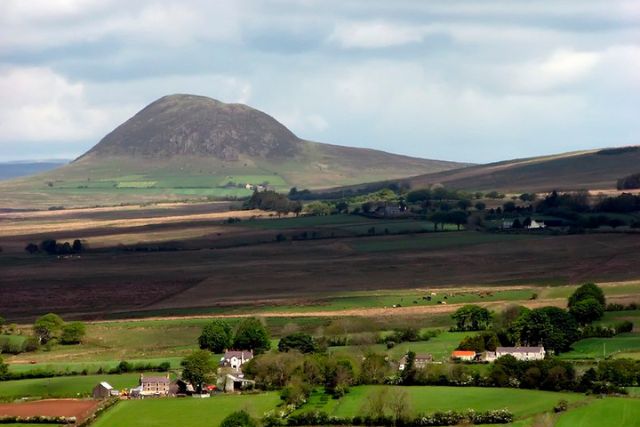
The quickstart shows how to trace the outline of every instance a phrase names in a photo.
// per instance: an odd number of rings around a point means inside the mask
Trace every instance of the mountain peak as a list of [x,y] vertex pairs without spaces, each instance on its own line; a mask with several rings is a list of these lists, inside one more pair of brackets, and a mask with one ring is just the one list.
[[225,103],[208,97],[186,94],[174,94],[165,96],[151,103],[106,136],[83,157],[128,156],[138,157],[167,158],[180,155],[212,157],[229,161],[237,160],[244,155],[253,157],[283,159],[295,157],[301,148],[300,139],[275,119],[267,114],[243,104]]

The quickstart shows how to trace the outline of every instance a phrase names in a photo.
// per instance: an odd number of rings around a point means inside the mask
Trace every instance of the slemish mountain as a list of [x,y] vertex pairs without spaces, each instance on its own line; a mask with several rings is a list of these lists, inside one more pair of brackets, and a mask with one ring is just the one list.
[[[406,177],[449,170],[467,166],[461,163],[415,158],[370,149],[346,147],[307,141],[300,138],[268,114],[242,104],[228,104],[203,96],[178,94],[163,97],[150,104],[103,138],[98,144],[70,164],[50,172],[23,179],[0,183],[0,193],[17,195],[19,203],[40,207],[60,205],[71,206],[122,203],[130,201],[171,200],[190,198],[246,196],[255,188],[268,187],[283,191],[293,187],[313,189]],[[6,197],[0,197],[0,209],[16,202]]]

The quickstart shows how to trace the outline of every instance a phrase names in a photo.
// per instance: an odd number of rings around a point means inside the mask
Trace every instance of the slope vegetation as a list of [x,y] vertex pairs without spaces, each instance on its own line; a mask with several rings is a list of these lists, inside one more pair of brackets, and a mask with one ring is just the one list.
[[621,148],[575,152],[543,157],[516,160],[469,167],[461,169],[417,176],[406,180],[415,188],[439,183],[452,188],[470,190],[496,190],[510,192],[565,190],[591,189],[596,190],[615,189],[617,179],[640,171],[640,146]]

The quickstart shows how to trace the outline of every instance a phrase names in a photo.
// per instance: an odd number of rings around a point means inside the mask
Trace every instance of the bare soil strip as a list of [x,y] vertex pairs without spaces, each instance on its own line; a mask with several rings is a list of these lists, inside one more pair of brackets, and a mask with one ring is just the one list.
[[93,400],[65,399],[53,399],[49,400],[44,400],[29,402],[5,403],[0,403],[0,416],[8,416],[31,417],[36,416],[59,417],[76,417],[79,422],[87,418],[96,410],[100,403],[99,401]]

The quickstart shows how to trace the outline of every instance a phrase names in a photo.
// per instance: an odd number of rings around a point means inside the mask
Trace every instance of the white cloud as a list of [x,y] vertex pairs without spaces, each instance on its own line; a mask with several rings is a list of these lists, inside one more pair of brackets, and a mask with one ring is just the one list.
[[558,89],[578,83],[584,78],[588,76],[594,69],[601,59],[601,55],[597,52],[585,52],[568,49],[560,49],[555,51],[548,57],[540,61],[533,61],[516,67],[513,83],[513,88],[518,91],[532,92]]
[[8,141],[46,141],[77,140],[94,136],[97,130],[103,128],[108,122],[109,114],[88,104],[85,95],[85,86],[81,83],[71,82],[47,68],[39,67],[18,68],[14,67],[0,70],[0,93],[4,94],[0,108],[0,143]]
[[421,26],[403,25],[381,22],[346,22],[337,25],[329,37],[329,41],[334,42],[345,48],[362,48],[366,49],[377,48],[381,48],[404,45],[422,41],[428,32],[428,27]]
[[200,2],[199,6],[179,1],[155,2],[150,0],[131,2],[127,0],[91,1],[67,0],[6,0],[0,3],[0,26],[2,33],[0,40],[0,51],[7,51],[22,48],[39,50],[48,47],[62,46],[73,43],[93,42],[103,40],[119,40],[128,45],[135,44],[156,45],[163,48],[181,46],[200,40],[230,41],[240,39],[240,28],[239,23],[244,4],[232,1]]

